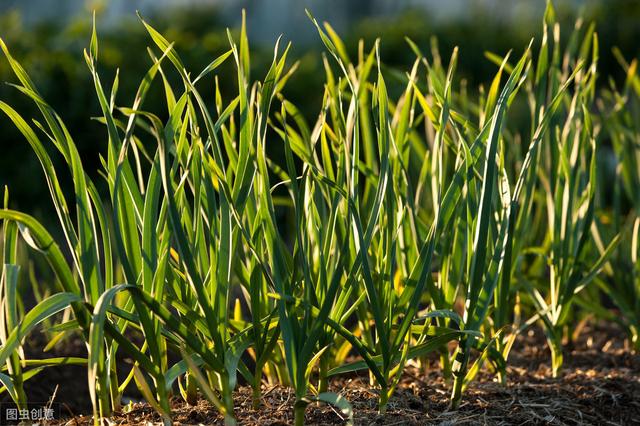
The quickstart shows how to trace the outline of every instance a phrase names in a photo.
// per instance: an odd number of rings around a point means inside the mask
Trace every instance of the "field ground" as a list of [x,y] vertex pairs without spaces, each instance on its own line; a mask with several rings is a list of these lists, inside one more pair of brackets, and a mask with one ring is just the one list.
[[[510,358],[508,384],[506,388],[493,381],[491,376],[484,372],[471,384],[458,411],[448,412],[449,385],[444,382],[437,366],[424,373],[413,366],[409,367],[395,396],[391,401],[386,415],[378,416],[376,409],[377,395],[371,390],[366,376],[353,376],[336,380],[331,384],[332,390],[345,396],[353,406],[355,425],[492,424],[498,425],[532,424],[571,425],[575,424],[610,425],[640,424],[640,355],[632,355],[625,344],[622,333],[616,326],[604,325],[594,329],[587,326],[579,335],[566,359],[563,378],[551,379],[548,350],[541,332],[535,329],[518,338]],[[79,411],[90,413],[89,392],[84,392],[85,382],[78,383],[77,377],[85,367],[68,366],[50,370],[47,376],[48,383],[30,383],[30,393],[36,393],[32,399],[41,398],[55,386],[52,381],[60,381],[56,399],[62,406],[63,419],[55,424],[68,426],[92,424],[91,417],[79,415]],[[258,410],[251,409],[251,391],[249,387],[240,387],[235,396],[236,413],[240,425],[280,425],[293,424],[292,408],[295,398],[291,390],[280,386],[263,388],[264,397],[262,407]],[[175,424],[223,424],[215,409],[202,400],[197,406],[189,406],[175,398],[173,410]],[[117,414],[112,420],[114,425],[157,423],[160,418],[148,404],[134,404],[130,412]],[[308,406],[306,420],[307,424],[320,425],[345,423],[331,406]],[[73,346],[57,352],[70,356],[82,346]]]

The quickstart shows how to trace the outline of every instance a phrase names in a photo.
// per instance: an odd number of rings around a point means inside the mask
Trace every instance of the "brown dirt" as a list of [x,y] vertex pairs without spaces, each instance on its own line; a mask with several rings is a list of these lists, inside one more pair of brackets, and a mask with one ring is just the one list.
[[[426,425],[481,424],[502,425],[525,424],[576,425],[619,425],[640,424],[640,355],[632,355],[618,327],[607,325],[587,329],[573,344],[573,349],[566,355],[563,376],[557,379],[551,378],[548,351],[540,330],[532,330],[518,338],[509,360],[507,387],[494,382],[491,374],[482,372],[469,387],[458,411],[448,411],[449,384],[445,383],[437,366],[425,373],[412,366],[408,368],[384,416],[377,415],[377,393],[369,385],[367,376],[355,376],[333,380],[330,390],[341,394],[352,403],[355,425]],[[295,397],[290,389],[277,386],[263,389],[263,405],[258,411],[251,408],[251,389],[241,386],[235,396],[237,417],[240,425],[292,425],[292,407]],[[202,401],[196,406],[190,406],[175,398],[173,406],[175,424],[183,425],[206,424],[222,424],[222,419],[208,403]],[[117,414],[109,421],[115,425],[144,424],[150,422],[159,422],[159,418],[147,404],[140,403],[131,405],[130,411]],[[309,405],[306,414],[306,423],[310,425],[345,424],[340,415],[330,406]],[[91,424],[89,416],[78,416],[57,423],[70,426]],[[68,396],[58,393],[57,402],[62,402]],[[66,414],[77,415],[70,406]]]

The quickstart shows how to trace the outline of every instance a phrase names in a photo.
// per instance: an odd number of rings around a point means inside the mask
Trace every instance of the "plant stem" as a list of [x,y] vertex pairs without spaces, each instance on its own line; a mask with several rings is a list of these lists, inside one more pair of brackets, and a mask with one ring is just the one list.
[[233,394],[232,396],[233,389],[230,388],[227,374],[221,374],[222,387],[222,391],[223,403],[226,411],[225,420],[225,425],[231,426],[235,426],[237,423],[235,419],[234,411]]
[[306,405],[300,401],[297,401],[294,410],[294,425],[297,426],[304,426],[304,420]]
[[254,376],[254,382],[252,388],[252,405],[254,409],[258,409],[260,407],[261,401],[261,373],[257,372]]
[[319,379],[318,392],[323,393],[328,391],[328,378],[329,364],[329,360],[326,354],[323,354],[320,358],[319,375]]
[[115,367],[110,370],[110,387],[111,405],[114,411],[119,411],[121,407],[121,394],[119,390],[119,386],[117,374]]
[[440,358],[440,362],[442,370],[443,378],[444,376],[445,381],[450,382],[452,375],[451,364],[448,349],[447,351],[446,347],[441,349]]
[[98,376],[98,384],[97,389],[100,407],[99,413],[101,417],[110,417],[112,410],[110,399],[110,390],[108,385],[107,374],[103,371],[99,371]]
[[460,343],[460,345],[456,353],[452,371],[454,378],[454,382],[450,405],[450,409],[457,409],[460,403],[463,389],[464,381],[466,375],[469,357],[468,339],[464,338]]
[[380,415],[384,415],[386,412],[389,398],[389,394],[388,389],[386,386],[381,388],[379,402],[379,410],[378,410]]
[[633,347],[635,352],[640,353],[640,327],[637,327],[633,325],[630,328],[631,339],[632,347]]
[[562,368],[563,360],[563,356],[562,345],[554,341],[550,341],[549,344],[551,352],[552,364],[552,377],[555,378],[559,377]]
[[[505,363],[497,366],[496,371],[499,383],[503,386],[506,386],[507,381],[506,364],[506,356],[504,356],[505,360]],[[498,339],[496,344],[497,350],[500,354],[504,354],[505,344],[502,339]]]
[[190,373],[186,375],[186,400],[188,404],[193,406],[197,404],[198,397],[197,394],[197,384],[195,378]]

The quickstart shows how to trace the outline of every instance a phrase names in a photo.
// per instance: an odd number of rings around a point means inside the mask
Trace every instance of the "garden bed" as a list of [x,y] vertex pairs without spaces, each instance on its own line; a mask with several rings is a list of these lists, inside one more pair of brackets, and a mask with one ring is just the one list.
[[[594,424],[638,424],[640,419],[640,355],[631,354],[618,328],[610,324],[593,328],[587,327],[573,344],[573,348],[566,358],[562,378],[551,379],[548,350],[541,332],[535,329],[518,338],[511,355],[507,388],[494,382],[490,374],[482,373],[470,386],[459,409],[454,412],[448,410],[449,386],[443,379],[436,365],[426,373],[418,371],[416,367],[409,367],[384,417],[377,414],[377,393],[368,385],[368,378],[363,375],[336,379],[331,384],[331,390],[344,396],[352,403],[355,425],[488,424]],[[263,403],[259,410],[252,409],[250,387],[240,387],[235,396],[236,414],[240,425],[279,425],[292,424],[294,395],[290,389],[276,386],[263,388]],[[63,367],[43,373],[62,380],[57,395],[57,400],[62,406],[63,419],[54,424],[68,426],[91,424],[91,417],[80,415],[89,403],[88,392],[77,392],[86,386],[85,380],[78,381],[79,375],[65,374],[81,367]],[[202,401],[196,406],[189,406],[177,398],[173,400],[174,421],[178,424],[222,424],[222,419],[208,403]],[[160,421],[159,416],[148,404],[132,404],[129,411],[120,413],[110,420],[115,424],[141,424]],[[311,405],[307,410],[306,423],[316,425],[345,423],[332,407]],[[48,391],[41,381],[38,389],[42,392]],[[77,391],[71,393],[64,390],[73,389]],[[53,383],[47,379],[47,387]]]
[[[121,76],[105,73],[95,20],[85,57],[98,99],[102,136],[79,132],[75,139],[90,139],[102,166],[96,171],[69,130],[1,39],[0,48],[23,93],[33,101],[43,117],[26,116],[2,100],[0,112],[22,135],[42,165],[60,226],[54,231],[16,205],[6,189],[0,215],[0,360],[3,416],[12,421],[42,419],[39,409],[58,424],[98,424],[99,414],[109,424],[163,423],[193,424],[225,424],[344,424],[335,408],[314,403],[331,401],[358,424],[639,424],[640,363],[623,339],[639,343],[640,151],[640,96],[637,60],[614,51],[626,76],[623,84],[614,73],[598,71],[598,58],[612,46],[596,37],[595,26],[579,20],[568,34],[548,1],[541,37],[504,55],[501,46],[488,46],[488,58],[498,68],[489,86],[456,70],[464,48],[442,56],[434,41],[426,54],[412,41],[406,49],[415,65],[401,69],[386,64],[380,42],[362,41],[353,53],[331,27],[308,15],[327,51],[321,61],[325,80],[312,111],[303,112],[284,87],[302,63],[277,44],[268,70],[251,59],[245,12],[239,31],[228,31],[228,43],[198,75],[179,56],[180,47],[140,18],[151,43],[149,68],[133,97],[117,93]],[[545,328],[525,330],[506,365],[509,323],[522,321]],[[498,368],[505,384],[496,383],[492,371],[477,368],[475,347]],[[451,384],[437,356],[455,364],[456,380]],[[176,397],[177,379],[186,384],[189,406]],[[333,392],[311,397],[312,382]],[[140,78],[127,71],[123,87]],[[216,406],[198,403],[198,391]],[[41,260],[26,268],[34,250]],[[74,192],[62,189],[70,176]],[[238,370],[246,381],[235,386]],[[261,399],[253,397],[265,380]],[[43,355],[43,347],[61,346]]]

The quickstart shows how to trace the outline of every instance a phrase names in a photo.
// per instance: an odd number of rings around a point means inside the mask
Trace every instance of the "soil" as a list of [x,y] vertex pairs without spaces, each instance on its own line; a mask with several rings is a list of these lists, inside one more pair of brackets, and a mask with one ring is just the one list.
[[[597,327],[587,326],[567,351],[562,377],[555,379],[551,377],[548,349],[540,330],[533,329],[518,337],[509,359],[507,387],[495,382],[493,374],[481,372],[467,390],[458,411],[448,411],[450,385],[442,378],[437,362],[426,372],[410,365],[388,407],[387,413],[381,417],[377,412],[377,394],[365,375],[336,378],[330,385],[330,390],[344,396],[352,403],[355,425],[442,425],[475,424],[508,425],[518,424],[581,425],[621,425],[640,424],[640,355],[632,354],[622,332],[614,325],[605,324]],[[239,425],[288,425],[293,423],[293,393],[289,388],[264,386],[262,406],[256,411],[252,408],[250,387],[240,387],[235,394],[235,412]],[[57,380],[61,381],[55,400],[63,404],[62,413],[66,418],[53,424],[70,426],[92,424],[91,417],[79,413],[90,413],[84,367],[74,367],[72,372],[53,376],[55,368],[46,373],[45,385],[41,380],[38,387],[43,394]],[[173,400],[173,421],[179,425],[222,424],[222,418],[205,400],[192,407],[177,398]],[[126,411],[117,414],[108,422],[113,425],[145,424],[159,422],[159,418],[148,404],[132,402]],[[332,406],[311,404],[306,410],[306,425],[344,424],[345,420]],[[61,390],[75,387],[76,391],[69,393]],[[71,371],[69,366],[57,369]]]

